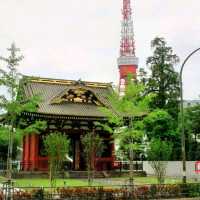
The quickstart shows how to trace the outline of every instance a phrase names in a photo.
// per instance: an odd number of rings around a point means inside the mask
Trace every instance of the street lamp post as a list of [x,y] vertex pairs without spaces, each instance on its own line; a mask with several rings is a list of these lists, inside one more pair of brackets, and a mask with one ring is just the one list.
[[180,72],[180,80],[179,78],[180,84],[180,95],[181,99],[180,103],[181,125],[181,139],[182,155],[182,160],[183,176],[183,183],[186,183],[186,160],[185,143],[185,138],[184,121],[183,104],[183,84],[182,79],[183,69],[186,63],[192,55],[196,53],[196,52],[200,50],[200,48],[196,49],[188,55],[182,64]]

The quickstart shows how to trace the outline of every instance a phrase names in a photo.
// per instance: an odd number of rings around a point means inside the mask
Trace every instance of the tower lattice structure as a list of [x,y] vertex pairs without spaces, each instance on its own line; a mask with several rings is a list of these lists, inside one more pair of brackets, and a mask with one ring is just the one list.
[[121,29],[121,34],[120,51],[120,55],[118,59],[118,65],[120,78],[119,83],[119,91],[122,96],[123,94],[125,89],[126,81],[128,75],[131,74],[134,79],[136,76],[136,72],[138,65],[138,59],[135,55],[135,42],[134,37],[133,22],[132,17],[131,0],[123,0],[122,16]]

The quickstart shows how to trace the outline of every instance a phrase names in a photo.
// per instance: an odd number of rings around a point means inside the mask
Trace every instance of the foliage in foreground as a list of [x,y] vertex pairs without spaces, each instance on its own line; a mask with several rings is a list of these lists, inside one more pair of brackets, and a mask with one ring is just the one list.
[[[125,187],[121,188],[116,188],[94,187],[78,187],[70,188],[72,187],[64,188],[57,188],[53,191],[46,190],[42,188],[35,189],[31,191],[30,190],[26,191],[24,189],[20,191],[16,190],[13,195],[13,200],[30,199],[40,199],[49,198],[54,196],[60,199],[76,199],[83,200],[88,199],[95,200],[108,200],[106,199],[115,200],[132,200],[156,199],[160,199],[164,198],[165,199],[187,197],[200,197],[200,184],[178,184],[176,185],[148,185],[134,187],[132,191]],[[3,199],[3,193],[0,189],[0,199]]]
[[7,155],[7,166],[8,173],[7,175],[9,179],[11,179],[12,173],[12,164],[13,148],[13,144],[16,140],[15,141],[16,134],[23,135],[24,133],[28,134],[29,132],[31,135],[33,130],[39,130],[45,128],[47,124],[40,122],[35,122],[30,126],[24,121],[22,119],[23,112],[36,112],[38,103],[40,100],[39,96],[35,96],[29,99],[24,98],[23,88],[21,84],[20,86],[20,81],[24,83],[24,84],[28,82],[28,80],[22,79],[22,75],[18,72],[17,67],[20,63],[23,58],[23,55],[18,56],[17,53],[21,50],[17,48],[14,43],[8,49],[9,53],[9,57],[0,57],[0,60],[4,62],[6,66],[0,66],[0,86],[4,88],[3,93],[4,94],[0,94],[0,111],[4,113],[2,116],[3,123],[1,124],[1,128],[9,137],[7,141],[8,152]]
[[114,131],[114,136],[120,143],[121,147],[126,153],[129,160],[130,166],[130,183],[132,183],[133,177],[133,161],[136,157],[136,154],[140,152],[143,148],[143,133],[140,121],[141,121],[143,116],[147,114],[149,110],[149,103],[152,96],[145,95],[144,92],[145,89],[143,84],[132,81],[131,77],[128,77],[124,95],[122,96],[114,92],[108,97],[110,104],[110,108],[103,107],[101,110],[108,118],[109,124],[102,126],[107,130],[113,133]]
[[69,142],[68,138],[60,133],[56,132],[57,133],[52,133],[46,136],[44,136],[43,140],[44,142],[45,150],[48,156],[49,160],[49,178],[51,185],[51,186],[55,186],[55,179],[57,171],[60,169],[62,163],[66,158],[69,148]]
[[104,149],[103,143],[103,139],[98,135],[93,132],[89,132],[86,134],[81,136],[81,142],[83,146],[83,152],[86,159],[87,168],[88,174],[88,184],[91,185],[93,180],[93,175],[91,174],[92,172],[95,168],[95,157],[97,156],[101,156],[102,153]]
[[[4,127],[0,127],[0,160],[4,162],[6,161],[7,157],[8,148],[9,142],[9,135],[7,127],[6,130]],[[18,134],[17,133],[16,137],[13,138],[13,143],[12,158],[15,159],[17,155],[18,149],[17,151],[17,147],[20,143],[20,138]]]
[[172,152],[172,144],[169,142],[163,141],[159,139],[155,139],[150,142],[149,148],[147,151],[149,162],[154,171],[157,178],[159,184],[164,184],[166,172],[167,164]]

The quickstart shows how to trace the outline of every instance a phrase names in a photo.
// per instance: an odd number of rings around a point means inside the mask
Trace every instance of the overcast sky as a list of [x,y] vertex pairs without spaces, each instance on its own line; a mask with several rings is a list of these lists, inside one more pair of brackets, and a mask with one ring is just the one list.
[[[121,11],[122,0],[0,0],[0,55],[6,55],[5,49],[14,41],[21,50],[25,57],[20,66],[20,71],[27,75],[69,79],[94,81],[111,82],[118,83],[118,70],[116,61],[119,54]],[[180,57],[181,61],[194,49],[200,47],[200,4],[199,0],[132,0],[132,6],[134,14],[134,23],[136,46],[136,53],[140,61],[139,67],[146,67],[146,58],[151,55],[150,41],[157,36],[164,37],[169,45],[173,47],[175,53]],[[184,97],[188,99],[197,99],[200,92],[200,53],[196,53],[187,64],[184,71]],[[179,71],[179,64],[175,69]]]

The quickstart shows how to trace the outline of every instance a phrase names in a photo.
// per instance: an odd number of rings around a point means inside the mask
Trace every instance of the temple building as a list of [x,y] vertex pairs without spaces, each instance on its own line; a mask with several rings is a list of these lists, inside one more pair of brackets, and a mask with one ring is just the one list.
[[26,135],[23,140],[23,149],[22,168],[26,171],[42,171],[48,169],[48,157],[43,154],[44,147],[43,142],[43,136],[50,133],[57,131],[67,135],[70,140],[72,164],[71,170],[86,170],[86,163],[82,150],[83,146],[81,145],[80,136],[90,131],[102,137],[104,142],[105,148],[103,153],[100,158],[94,156],[93,161],[94,170],[109,170],[113,169],[114,161],[114,144],[112,140],[111,134],[102,129],[102,127],[95,122],[105,123],[107,121],[105,116],[99,108],[103,106],[110,107],[108,96],[113,90],[110,83],[87,82],[81,81],[64,80],[41,78],[30,78],[30,81],[22,86],[25,94],[25,98],[29,98],[39,94],[42,99],[38,106],[38,111],[29,113],[25,112],[22,117],[29,123],[37,120],[46,121],[47,123],[47,128],[40,134],[36,134]]
[[[113,90],[110,83],[87,82],[81,81],[62,80],[42,78],[31,78],[31,82],[23,86],[26,99],[35,95],[40,95],[42,99],[41,103],[39,103],[37,113],[24,113],[23,117],[31,123],[36,120],[47,121],[47,129],[39,135],[35,134],[24,136],[23,147],[23,170],[48,170],[48,157],[42,154],[44,147],[42,140],[43,136],[52,132],[58,131],[65,134],[70,138],[71,144],[71,156],[73,161],[72,170],[86,170],[86,165],[82,151],[82,146],[80,140],[80,136],[90,131],[96,134],[103,138],[105,148],[101,157],[96,157],[92,158],[93,162],[93,168],[97,170],[109,170],[114,168],[114,162],[115,158],[114,153],[114,143],[111,134],[102,129],[98,122],[103,123],[107,122],[106,116],[98,109],[103,106],[107,107],[111,107],[108,96]],[[120,96],[124,96],[125,89],[127,82],[127,78],[129,74],[135,79],[137,74],[138,62],[135,52],[135,45],[133,23],[132,17],[131,0],[123,0],[120,50],[120,54],[117,63],[119,71],[119,92]]]

